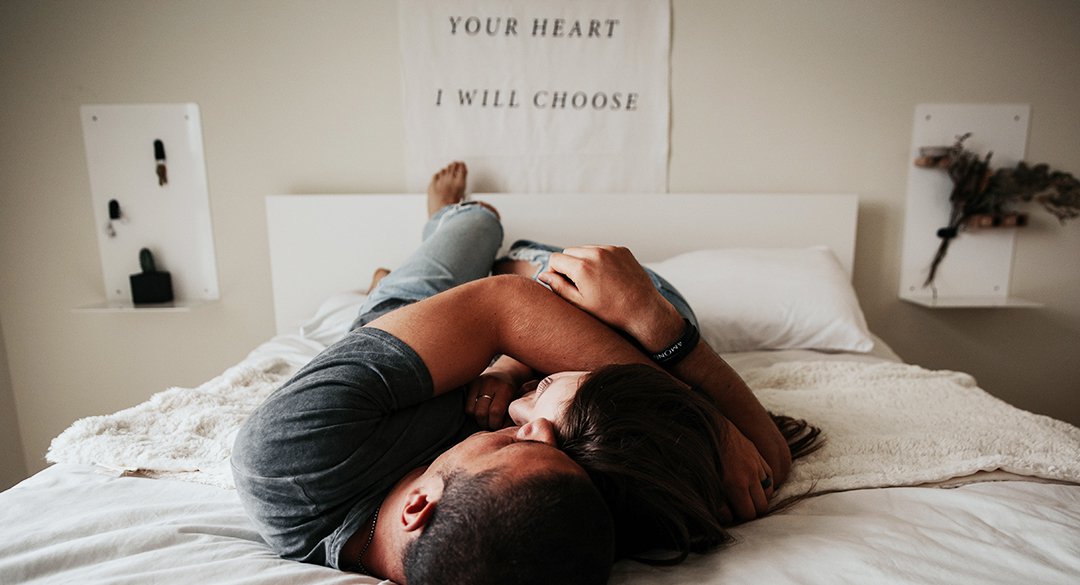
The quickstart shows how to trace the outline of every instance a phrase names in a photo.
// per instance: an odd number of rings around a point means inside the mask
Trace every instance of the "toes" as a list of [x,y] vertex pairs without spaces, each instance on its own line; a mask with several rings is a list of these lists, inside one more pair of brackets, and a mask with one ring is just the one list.
[[459,161],[455,161],[452,166],[452,171],[456,178],[464,178],[467,173],[467,168],[464,163]]

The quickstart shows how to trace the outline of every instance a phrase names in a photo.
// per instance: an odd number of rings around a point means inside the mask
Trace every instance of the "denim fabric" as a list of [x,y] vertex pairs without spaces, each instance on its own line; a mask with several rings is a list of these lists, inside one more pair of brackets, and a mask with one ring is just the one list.
[[503,238],[503,228],[497,216],[489,209],[475,202],[466,202],[441,208],[426,224],[422,233],[423,241],[419,248],[400,266],[384,277],[362,305],[352,327],[360,327],[393,310],[465,283],[488,275]]
[[[505,257],[499,259],[520,260],[529,262],[538,267],[532,278],[534,278],[547,269],[551,253],[556,252],[561,252],[565,249],[529,240],[522,239],[514,242]],[[644,268],[653,284],[663,297],[671,303],[681,315],[690,321],[695,327],[699,325],[695,314],[687,301],[672,284],[649,268]]]

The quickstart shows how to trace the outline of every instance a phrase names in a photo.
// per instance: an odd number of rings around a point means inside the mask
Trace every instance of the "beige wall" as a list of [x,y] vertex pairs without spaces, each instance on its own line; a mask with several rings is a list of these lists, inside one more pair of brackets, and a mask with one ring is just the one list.
[[0,324],[0,490],[7,489],[25,477],[27,472],[23,451],[23,447],[18,427],[17,413],[11,386],[8,366],[4,346],[2,321]]
[[[40,470],[49,440],[77,418],[130,406],[171,385],[195,386],[238,360],[273,332],[263,197],[266,193],[402,191],[404,153],[395,2],[388,1],[137,1],[4,2],[0,7],[0,210],[0,310],[11,380],[28,470]],[[1080,424],[1080,225],[1060,227],[1043,214],[1019,236],[1013,285],[1014,293],[1046,304],[1039,310],[930,310],[901,303],[896,296],[913,107],[920,102],[1031,103],[1032,111],[1028,156],[1080,174],[1080,3],[1073,1],[673,1],[671,191],[764,191],[855,192],[862,196],[855,284],[872,327],[909,361],[926,366],[970,371],[992,393],[1025,408]],[[201,107],[222,300],[186,314],[82,314],[70,309],[102,300],[103,292],[78,110],[82,103],[195,102]]]

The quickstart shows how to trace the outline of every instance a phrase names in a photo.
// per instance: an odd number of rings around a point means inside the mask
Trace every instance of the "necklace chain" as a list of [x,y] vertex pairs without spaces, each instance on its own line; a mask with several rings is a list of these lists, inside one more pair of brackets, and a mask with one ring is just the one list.
[[378,518],[381,507],[381,503],[373,515],[371,529],[367,540],[364,546],[357,556],[356,564],[362,574],[363,573],[369,575],[371,574],[364,565],[362,561],[362,558],[371,545],[374,537]]

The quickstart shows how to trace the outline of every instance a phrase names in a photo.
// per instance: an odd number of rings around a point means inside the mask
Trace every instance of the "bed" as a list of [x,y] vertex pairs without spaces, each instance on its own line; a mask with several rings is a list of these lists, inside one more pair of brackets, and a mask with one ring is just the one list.
[[[989,396],[966,374],[907,366],[866,327],[851,285],[858,201],[854,195],[610,195],[478,196],[501,209],[509,243],[519,236],[557,243],[615,243],[624,245],[683,290],[702,320],[702,334],[743,376],[768,408],[819,423],[828,439],[824,448],[798,462],[777,497],[806,496],[794,505],[731,530],[736,543],[673,568],[618,562],[610,583],[1076,583],[1080,575],[1080,428],[1021,411]],[[80,420],[55,439],[47,457],[55,464],[0,495],[0,583],[379,583],[379,579],[281,560],[267,548],[242,512],[226,466],[233,435],[246,414],[293,371],[346,331],[374,268],[398,264],[418,239],[424,213],[424,197],[409,195],[268,196],[267,215],[277,333],[224,373],[195,388],[167,388],[131,409]]]

